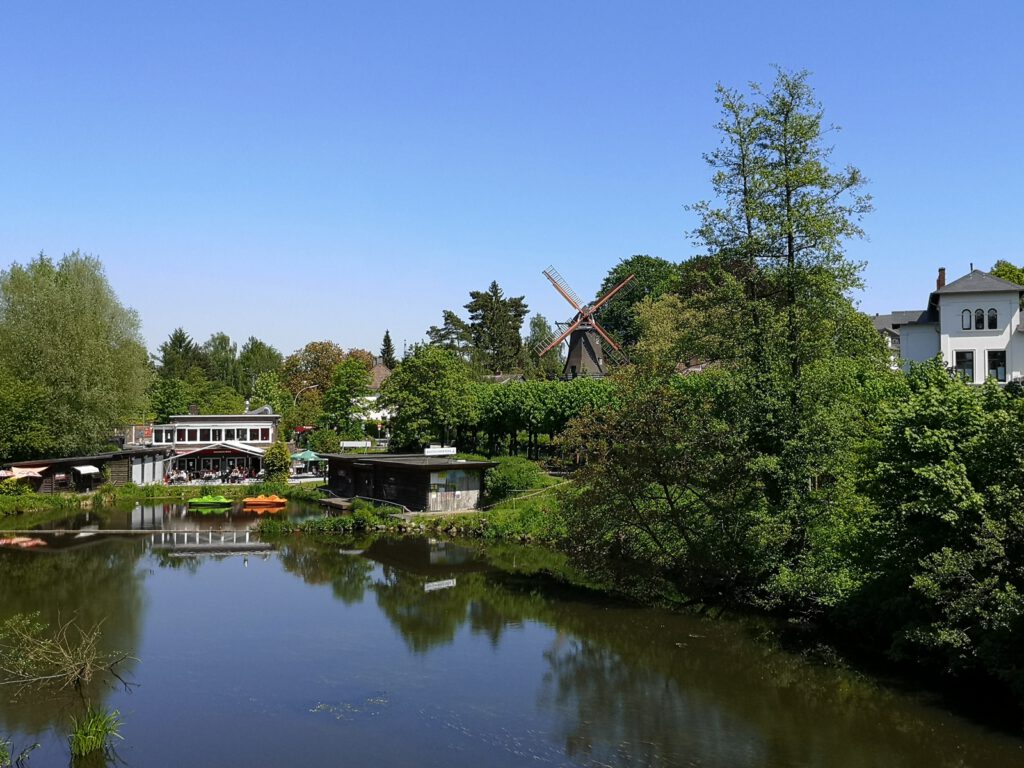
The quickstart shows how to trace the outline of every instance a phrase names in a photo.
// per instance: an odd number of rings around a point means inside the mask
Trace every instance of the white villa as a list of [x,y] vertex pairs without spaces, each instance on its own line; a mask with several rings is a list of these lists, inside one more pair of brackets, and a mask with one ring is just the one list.
[[951,283],[945,282],[945,268],[941,269],[925,310],[901,311],[873,317],[874,324],[906,366],[912,361],[923,362],[940,354],[946,365],[955,369],[971,382],[981,384],[991,377],[1002,383],[1024,377],[1024,328],[1021,323],[1020,302],[1024,287],[976,269]]

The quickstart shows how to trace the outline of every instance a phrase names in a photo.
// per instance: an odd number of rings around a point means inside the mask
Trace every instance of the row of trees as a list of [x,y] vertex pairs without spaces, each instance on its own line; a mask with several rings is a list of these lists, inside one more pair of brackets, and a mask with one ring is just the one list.
[[[482,450],[492,455],[505,450],[514,455],[522,446],[532,456],[538,455],[540,436],[552,438],[564,429],[569,421],[589,409],[600,409],[612,401],[614,390],[610,381],[592,379],[511,381],[501,384],[479,381],[472,367],[452,350],[431,344],[414,348],[383,386],[379,404],[395,413],[391,423],[393,447],[414,449],[435,440],[457,444],[462,450]],[[526,438],[525,447],[518,441],[522,435]]]
[[[852,305],[849,292],[860,284],[860,266],[845,257],[844,242],[861,234],[860,218],[871,209],[859,171],[831,163],[822,110],[802,73],[779,72],[773,86],[744,93],[719,87],[721,147],[708,155],[716,199],[692,207],[700,222],[694,236],[707,252],[679,266],[659,296],[647,296],[632,308],[637,330],[632,366],[617,374],[614,407],[582,415],[562,437],[565,448],[583,460],[564,520],[572,550],[582,565],[635,591],[693,600],[738,601],[824,622],[864,646],[949,671],[985,673],[1009,683],[1024,697],[1024,549],[1024,399],[993,384],[977,389],[950,375],[938,359],[907,374],[892,370],[888,353],[867,318]],[[702,360],[703,370],[683,377],[674,373],[678,360]]]

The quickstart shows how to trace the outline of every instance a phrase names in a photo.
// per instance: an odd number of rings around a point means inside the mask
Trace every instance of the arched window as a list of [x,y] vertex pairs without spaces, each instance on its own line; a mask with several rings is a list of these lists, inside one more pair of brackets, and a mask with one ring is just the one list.
[[988,311],[988,320],[987,329],[993,330],[997,328],[998,319],[997,312],[996,308],[990,308]]
[[962,313],[962,330],[970,330],[972,327],[972,313],[970,309],[965,309]]
[[985,315],[984,310],[978,308],[975,312],[975,329],[980,330],[984,329],[985,325]]

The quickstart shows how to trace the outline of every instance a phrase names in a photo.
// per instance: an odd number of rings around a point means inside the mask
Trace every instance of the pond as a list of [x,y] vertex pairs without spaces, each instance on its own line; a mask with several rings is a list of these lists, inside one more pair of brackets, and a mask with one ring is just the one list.
[[[230,541],[210,551],[202,534],[194,544],[154,532],[131,536],[104,534],[103,528],[122,530],[154,525],[196,531],[223,527],[243,531],[252,521],[234,512],[218,517],[191,515],[173,505],[97,511],[83,524],[97,528],[64,537],[39,550],[0,552],[0,615],[37,610],[51,623],[74,614],[83,626],[103,619],[103,643],[136,657],[121,668],[131,687],[105,684],[89,692],[93,700],[120,711],[123,720],[117,758],[131,766],[564,766],[701,766],[717,768],[820,766],[1008,766],[1024,764],[1024,740],[984,729],[917,698],[894,692],[853,674],[812,664],[776,648],[744,622],[705,619],[619,603],[556,578],[558,559],[526,548],[464,545],[421,539],[358,538],[321,543],[295,538],[273,548]],[[8,689],[0,694],[0,736],[12,737],[16,748],[39,742],[27,765],[68,765],[68,725],[81,706],[76,696],[28,694],[13,702]],[[313,508],[293,504],[291,515],[315,513]]]

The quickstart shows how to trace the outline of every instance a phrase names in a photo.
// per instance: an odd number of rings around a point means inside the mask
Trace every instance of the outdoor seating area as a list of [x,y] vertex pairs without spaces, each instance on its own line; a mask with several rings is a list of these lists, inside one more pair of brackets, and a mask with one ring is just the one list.
[[222,484],[241,484],[255,482],[262,480],[264,474],[262,470],[257,471],[251,468],[235,467],[229,471],[217,472],[210,469],[195,471],[190,471],[182,469],[174,470],[167,474],[164,481],[165,485],[199,485]]

